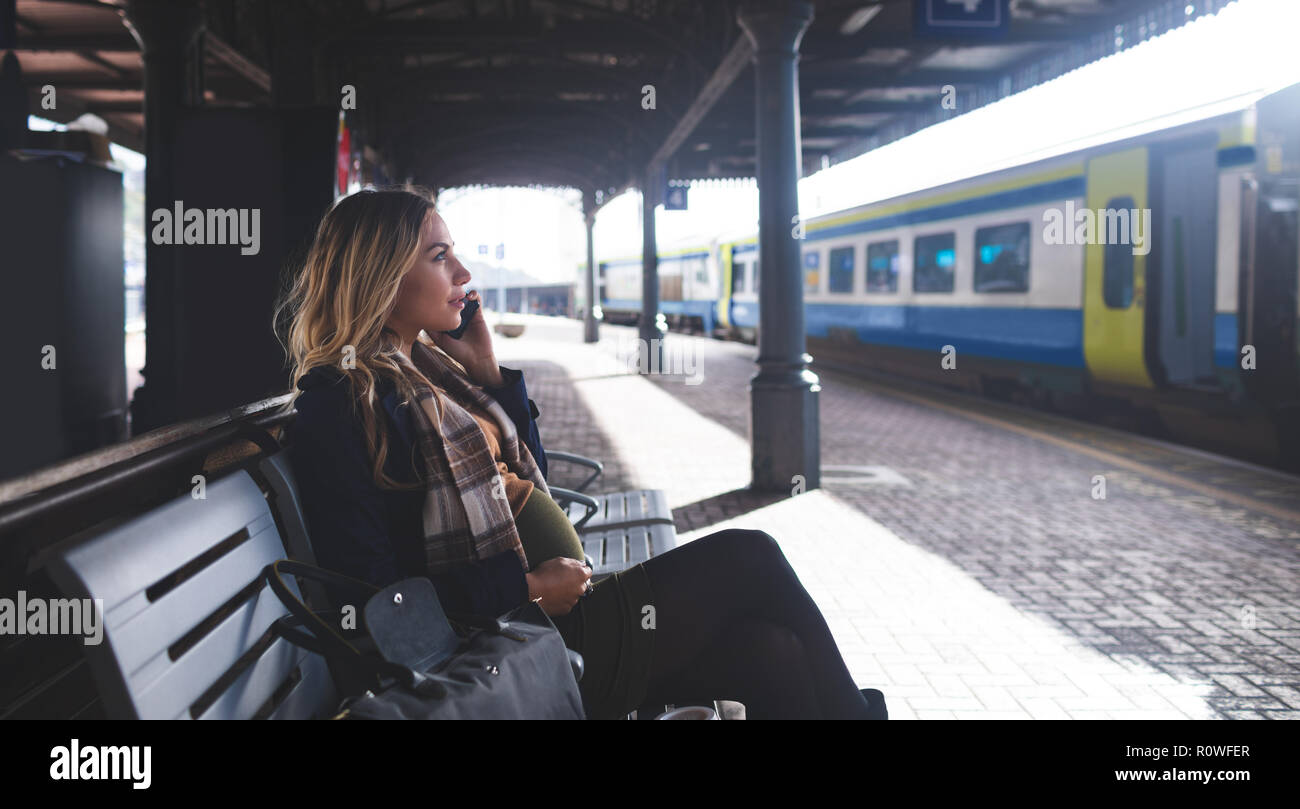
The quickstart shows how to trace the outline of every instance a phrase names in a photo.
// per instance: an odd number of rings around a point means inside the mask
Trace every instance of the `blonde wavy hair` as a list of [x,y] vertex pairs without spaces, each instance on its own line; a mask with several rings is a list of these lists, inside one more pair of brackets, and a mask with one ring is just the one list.
[[[363,190],[337,201],[321,221],[302,268],[277,309],[276,321],[288,327],[277,329],[289,359],[295,401],[298,381],[316,366],[329,365],[343,372],[352,388],[354,409],[360,417],[376,484],[385,488],[414,488],[423,484],[401,484],[384,473],[389,443],[378,412],[377,381],[385,377],[395,382],[404,407],[414,401],[413,382],[420,381],[434,388],[437,413],[443,412],[439,396],[447,395],[418,370],[404,352],[397,335],[384,326],[395,305],[402,277],[415,265],[419,252],[421,228],[436,209],[427,192],[403,189]],[[448,370],[466,376],[465,369],[421,333],[419,338]]]

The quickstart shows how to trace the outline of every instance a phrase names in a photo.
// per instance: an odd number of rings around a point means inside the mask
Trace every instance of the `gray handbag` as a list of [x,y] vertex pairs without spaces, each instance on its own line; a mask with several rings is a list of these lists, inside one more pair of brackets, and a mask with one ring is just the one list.
[[[272,625],[276,635],[321,654],[329,661],[343,692],[355,695],[344,699],[338,719],[585,719],[577,681],[581,674],[581,657],[567,649],[558,630],[536,602],[527,602],[496,618],[445,614],[430,579],[416,577],[379,589],[357,580],[299,562],[281,560],[266,567],[267,581],[291,614]],[[315,580],[368,595],[363,612],[365,632],[346,637],[332,613],[311,611],[283,581],[283,574]]]

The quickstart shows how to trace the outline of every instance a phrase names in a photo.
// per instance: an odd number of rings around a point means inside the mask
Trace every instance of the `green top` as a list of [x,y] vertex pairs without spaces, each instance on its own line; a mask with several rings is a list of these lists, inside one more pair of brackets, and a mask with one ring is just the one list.
[[581,541],[568,516],[551,497],[534,487],[520,513],[515,519],[517,529],[530,569],[534,570],[545,561],[557,557],[569,557],[583,562],[585,555]]

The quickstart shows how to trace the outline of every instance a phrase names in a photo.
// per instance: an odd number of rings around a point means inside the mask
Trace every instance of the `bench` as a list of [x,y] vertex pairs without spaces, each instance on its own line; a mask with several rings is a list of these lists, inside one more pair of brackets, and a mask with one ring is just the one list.
[[[592,559],[593,575],[602,577],[647,560],[676,546],[676,531],[664,492],[657,490],[638,490],[601,495],[593,497],[557,487],[550,487],[555,498],[575,522],[586,553]],[[290,558],[315,564],[315,557],[309,538],[287,451],[282,450],[263,459],[258,466],[275,496],[275,505],[285,532]],[[589,484],[599,473],[600,463],[570,453],[548,453],[548,459],[557,455],[563,460],[576,459],[598,468],[582,485]],[[304,583],[304,594],[311,604],[324,604],[323,593],[311,583]],[[584,525],[578,525],[583,517],[587,518]]]
[[[289,555],[308,562],[311,553],[293,480],[282,451],[262,459],[260,468],[276,473],[268,476],[286,530],[283,538],[264,493],[247,471],[241,470],[207,485],[202,500],[186,494],[87,540],[75,539],[53,553],[48,567],[55,584],[68,596],[102,605],[102,642],[85,650],[107,717],[125,719],[287,719],[328,718],[336,714],[340,699],[326,659],[283,640],[272,631],[272,624],[289,613],[264,580],[265,566]],[[323,589],[309,596],[290,579],[289,588],[319,609],[326,605]],[[582,657],[569,651],[576,677],[581,677]]]
[[[643,562],[676,546],[677,542],[675,526],[663,492],[659,490],[635,490],[595,496],[596,508],[590,519],[578,531],[586,553],[593,561],[593,575],[603,576]],[[572,517],[584,506],[577,502],[570,502],[567,509]]]
[[[586,552],[592,561],[593,577],[600,579],[676,546],[676,532],[664,492],[656,490],[642,490],[604,495],[594,498],[569,490],[550,487],[558,500],[570,494],[570,517],[575,516],[580,498],[596,504],[588,513],[589,524],[579,532]],[[314,564],[315,559],[287,450],[281,450],[262,459],[258,467],[274,496],[274,502],[285,534],[289,557]],[[587,485],[597,477],[601,469],[599,462],[566,453],[548,453],[548,459],[559,456],[561,460],[573,460],[596,469],[581,485]],[[328,604],[323,591],[307,589],[312,583],[304,582],[304,595],[313,608]],[[728,718],[743,717],[743,710],[738,703],[725,703]],[[662,710],[660,706],[644,706],[631,715],[634,719],[638,713],[653,716]],[[724,703],[715,703],[721,714]]]
[[205,500],[184,495],[96,536],[55,552],[49,564],[50,575],[66,595],[102,601],[103,642],[84,648],[108,718],[174,719],[329,718],[340,702],[325,660],[272,634],[271,625],[288,612],[263,579],[264,566],[285,556],[285,547],[263,492],[245,470],[206,484]]
[[[6,676],[24,678],[10,684],[3,713],[8,716],[48,717],[53,707],[63,716],[101,715],[107,718],[328,718],[335,715],[341,696],[326,660],[275,636],[270,626],[288,612],[263,581],[262,572],[268,563],[286,557],[315,562],[288,456],[267,430],[288,420],[277,398],[138,439],[60,468],[54,486],[0,506],[0,533],[9,552],[6,574],[25,575],[26,588],[50,597],[100,600],[104,633],[99,645],[83,645],[80,638],[24,637],[4,648]],[[302,581],[300,595],[315,608],[329,608],[325,593]],[[204,495],[196,500],[188,487],[192,473],[200,471],[208,478]],[[647,554],[667,547],[646,539]],[[612,536],[608,520],[598,531]],[[246,451],[251,440],[259,451]]]
[[553,486],[549,487],[555,500],[568,514],[579,534],[587,555],[593,562],[593,575],[601,577],[625,569],[677,546],[675,525],[666,495],[662,490],[643,489],[594,495],[585,494],[581,491],[601,473],[603,465],[589,458],[567,452],[547,452],[548,461],[559,460],[594,468],[594,472],[572,490]]
[[[595,498],[555,487],[556,501],[567,498],[567,510],[573,519],[584,508],[575,495],[593,505],[586,506],[590,520],[578,529],[586,554],[592,559],[593,575],[602,577],[639,563],[676,546],[676,533],[664,492],[656,490],[640,490],[602,495]],[[316,564],[287,451],[282,450],[263,459],[258,466],[275,496],[276,509],[281,518],[290,558]],[[310,604],[324,604],[323,592],[304,582],[304,594]]]

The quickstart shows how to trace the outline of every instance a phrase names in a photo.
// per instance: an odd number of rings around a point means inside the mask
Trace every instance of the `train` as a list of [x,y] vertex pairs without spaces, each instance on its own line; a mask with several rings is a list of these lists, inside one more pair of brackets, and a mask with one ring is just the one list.
[[[1256,444],[1245,452],[1291,468],[1300,457],[1300,366],[1297,213],[1300,208],[1300,83],[1263,97],[1245,108],[808,219],[801,243],[805,325],[809,351],[817,361],[933,382],[1070,412],[1124,408],[1158,432],[1204,431],[1206,418],[1260,428],[1223,440]],[[659,253],[660,315],[670,329],[750,341],[760,340],[757,232],[673,247]],[[641,316],[641,258],[628,255],[597,262],[600,315],[606,322],[637,323]]]

